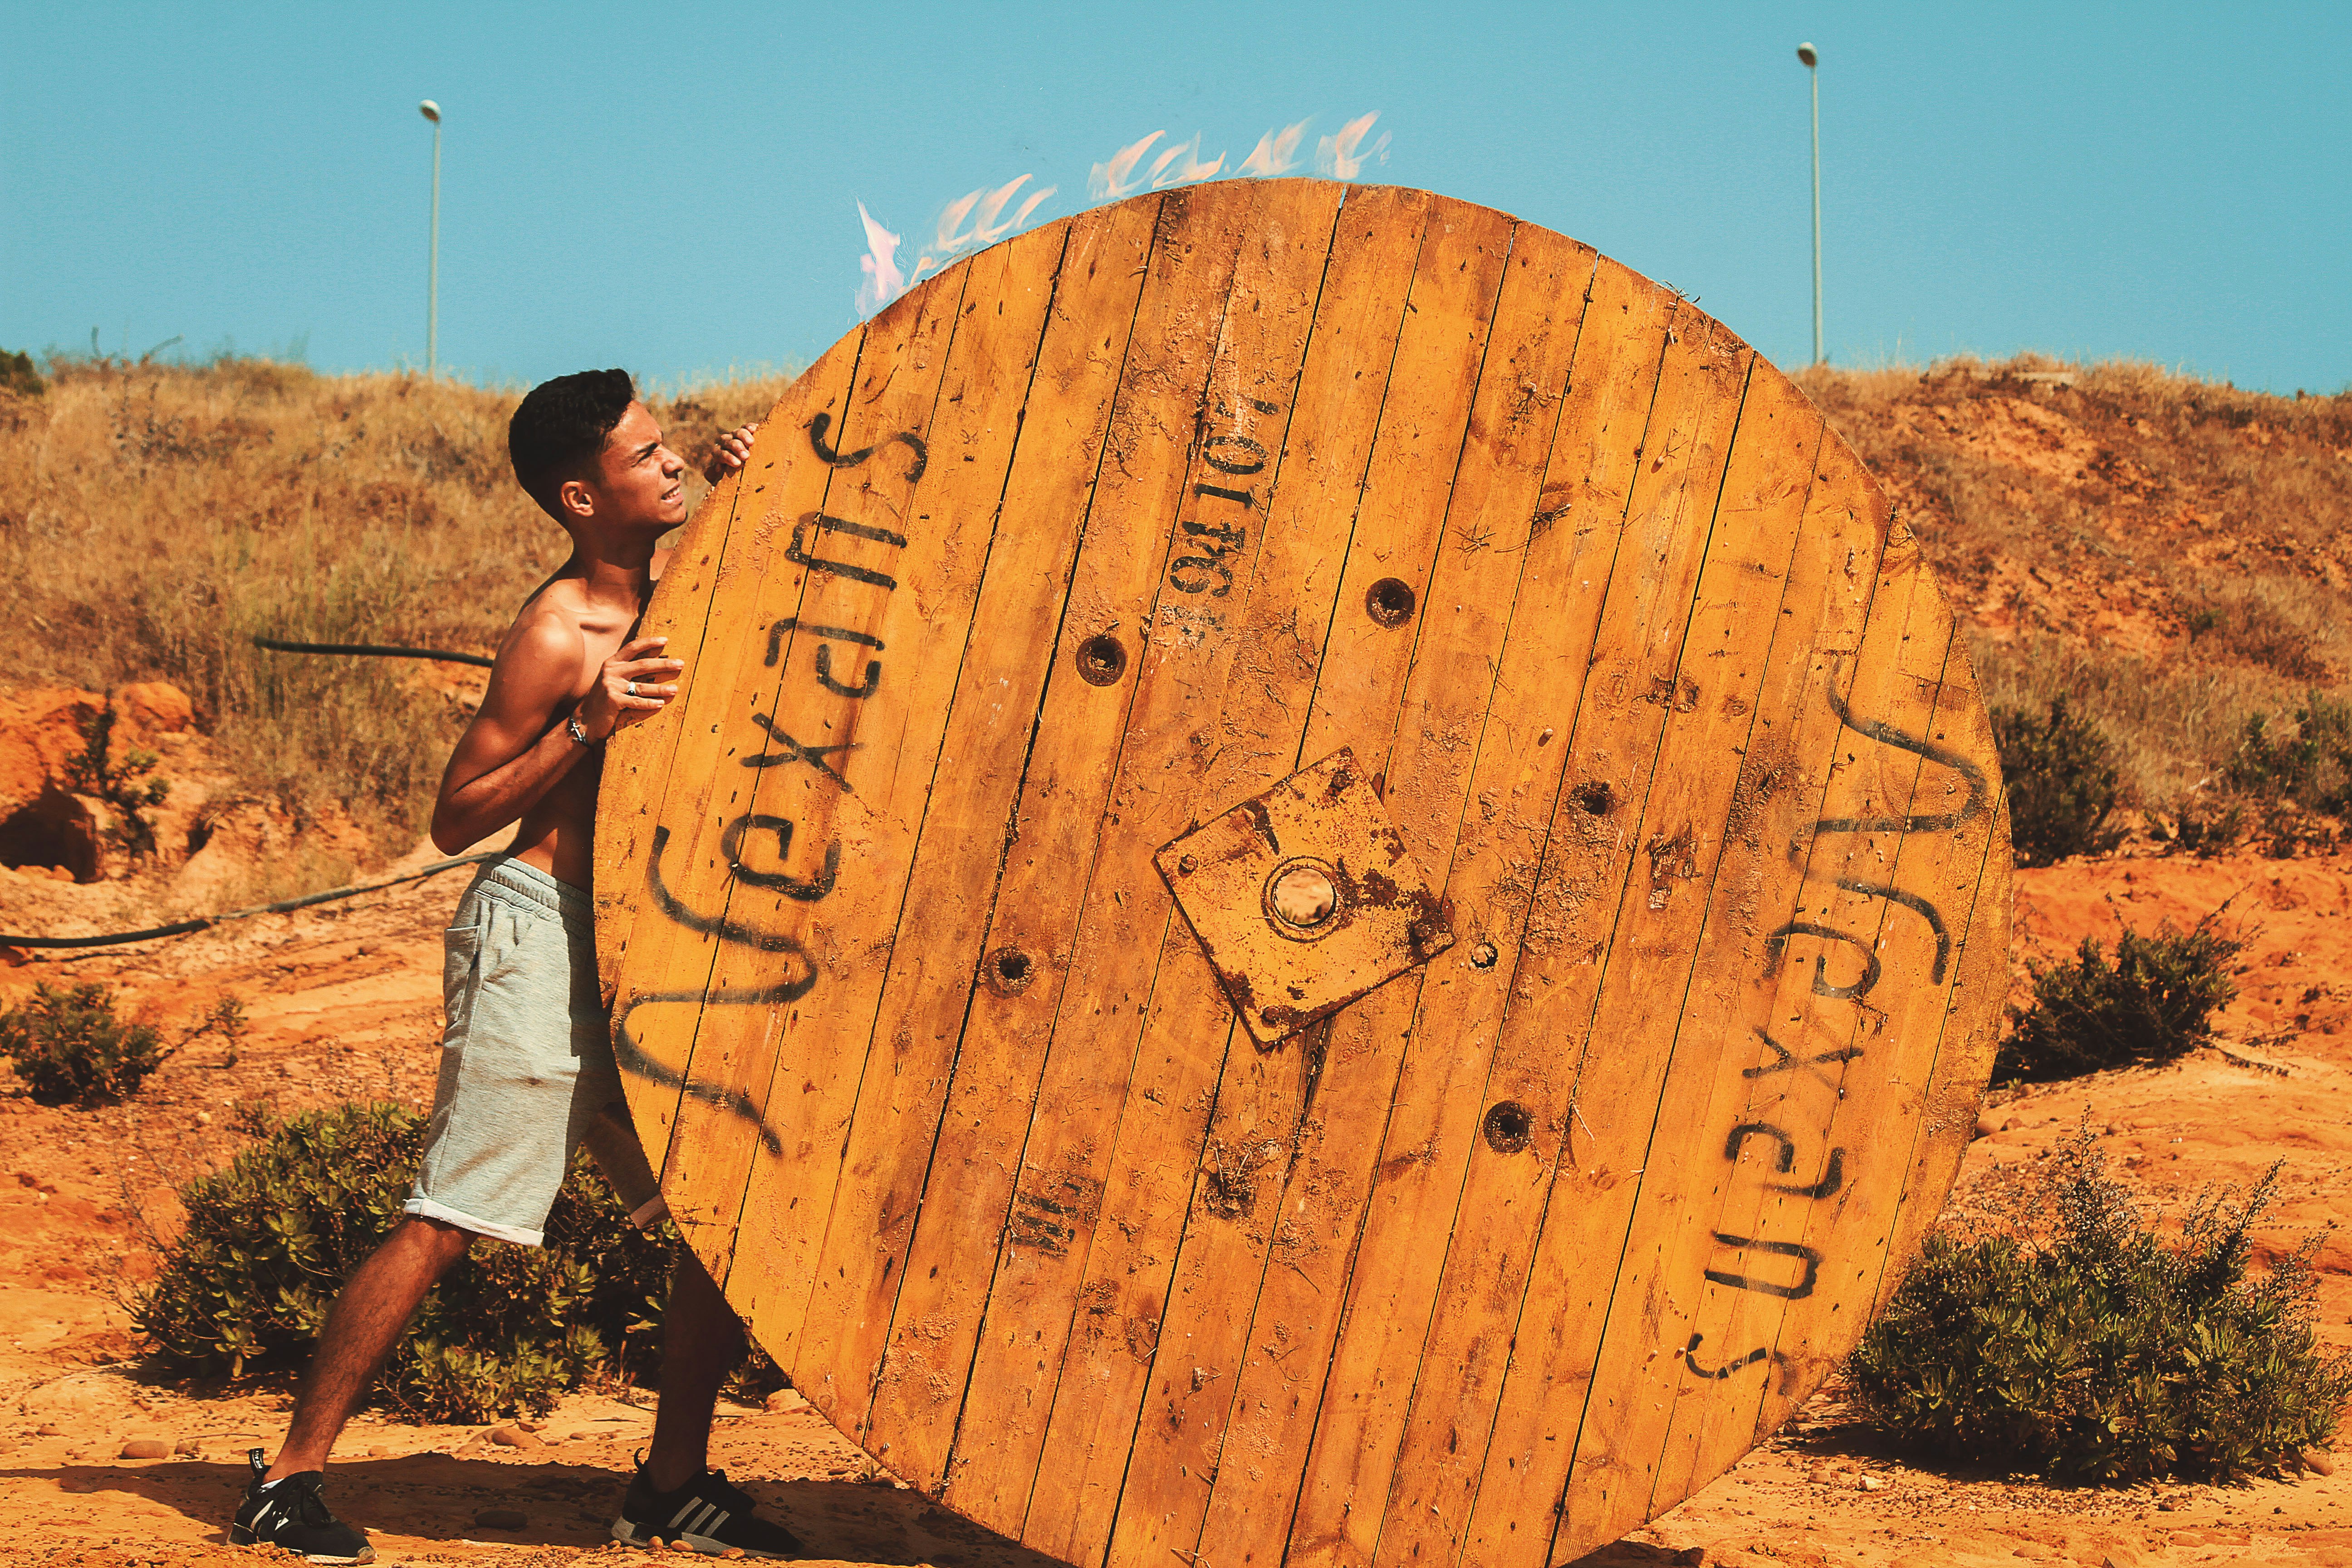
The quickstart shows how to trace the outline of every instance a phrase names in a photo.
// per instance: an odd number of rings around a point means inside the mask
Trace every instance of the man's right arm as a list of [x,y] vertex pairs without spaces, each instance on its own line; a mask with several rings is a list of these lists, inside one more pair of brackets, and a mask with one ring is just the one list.
[[[658,712],[677,689],[667,683],[683,667],[680,661],[656,657],[666,638],[645,638],[625,645],[602,665],[595,684],[575,708],[571,698],[585,647],[579,628],[545,617],[522,627],[499,657],[481,706],[454,751],[438,791],[432,824],[432,841],[446,853],[455,853],[523,817],[591,749],[573,738],[563,720],[576,713],[590,745],[600,742],[619,727]],[[626,693],[633,680],[638,694]]]

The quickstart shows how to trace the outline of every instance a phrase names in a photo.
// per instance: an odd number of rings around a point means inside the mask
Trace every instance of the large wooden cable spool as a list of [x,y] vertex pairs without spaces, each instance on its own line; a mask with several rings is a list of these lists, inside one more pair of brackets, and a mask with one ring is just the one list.
[[1895,1283],[1948,1191],[1981,1099],[2006,980],[2008,846],[1991,736],[1951,616],[1876,484],[1791,384],[1684,298],[1531,223],[1417,191],[1286,181],[1220,183],[1140,197],[1027,232],[928,281],[835,345],[779,401],[747,465],[698,511],[647,616],[688,664],[680,699],[611,744],[597,828],[598,941],[635,1119],[684,1233],[763,1345],[841,1431],[951,1509],[1073,1563],[1559,1563],[1640,1525],[1722,1472],[1816,1388]]

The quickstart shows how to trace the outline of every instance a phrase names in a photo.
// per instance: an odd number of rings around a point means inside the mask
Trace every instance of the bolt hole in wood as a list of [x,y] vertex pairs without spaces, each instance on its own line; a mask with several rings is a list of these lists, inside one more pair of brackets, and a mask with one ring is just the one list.
[[1615,803],[1612,790],[1604,781],[1591,781],[1575,787],[1570,795],[1577,805],[1589,814],[1595,816],[1605,816],[1612,809]]
[[1272,918],[1297,931],[1315,931],[1329,923],[1339,903],[1339,888],[1328,869],[1313,861],[1294,861],[1277,869],[1266,884],[1265,905]]
[[1417,601],[1412,589],[1402,580],[1391,577],[1382,579],[1372,584],[1366,595],[1366,612],[1376,623],[1384,626],[1400,626],[1412,616]]
[[1484,1119],[1483,1129],[1485,1140],[1492,1149],[1500,1153],[1514,1153],[1525,1150],[1530,1144],[1533,1123],[1533,1116],[1527,1107],[1516,1101],[1505,1100],[1492,1105]]
[[1473,968],[1483,971],[1493,969],[1498,959],[1498,951],[1492,942],[1481,941],[1472,948],[1469,961]]
[[1076,668],[1082,679],[1093,686],[1108,686],[1116,683],[1124,672],[1127,663],[1127,653],[1117,638],[1108,634],[1101,634],[1089,638],[1079,647],[1076,655]]
[[983,962],[987,984],[1002,995],[1015,995],[1025,990],[1034,978],[1034,966],[1030,955],[1017,949],[1008,947],[996,950]]

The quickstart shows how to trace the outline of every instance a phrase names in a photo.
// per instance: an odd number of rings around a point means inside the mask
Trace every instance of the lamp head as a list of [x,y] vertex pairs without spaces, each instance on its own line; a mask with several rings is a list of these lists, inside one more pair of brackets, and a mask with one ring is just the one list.
[[1798,45],[1797,54],[1801,63],[1810,69],[1816,68],[1818,64],[1818,54],[1813,45],[1808,42]]
[[418,107],[423,117],[437,125],[441,120],[441,111],[437,102],[429,99],[421,101]]

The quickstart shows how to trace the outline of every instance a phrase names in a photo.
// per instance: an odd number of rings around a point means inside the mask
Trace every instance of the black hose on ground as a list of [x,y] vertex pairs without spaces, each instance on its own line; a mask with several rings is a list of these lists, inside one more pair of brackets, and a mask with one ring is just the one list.
[[495,661],[487,656],[454,651],[381,645],[353,645],[298,642],[257,636],[251,639],[255,647],[273,651],[420,658],[491,668]]
[[443,860],[403,875],[373,882],[338,888],[297,898],[141,931],[78,937],[45,937],[0,934],[0,946],[33,949],[75,949],[118,945],[200,931],[224,922],[268,913],[286,912],[425,879],[453,868],[483,862],[506,855],[506,850],[493,850]]

